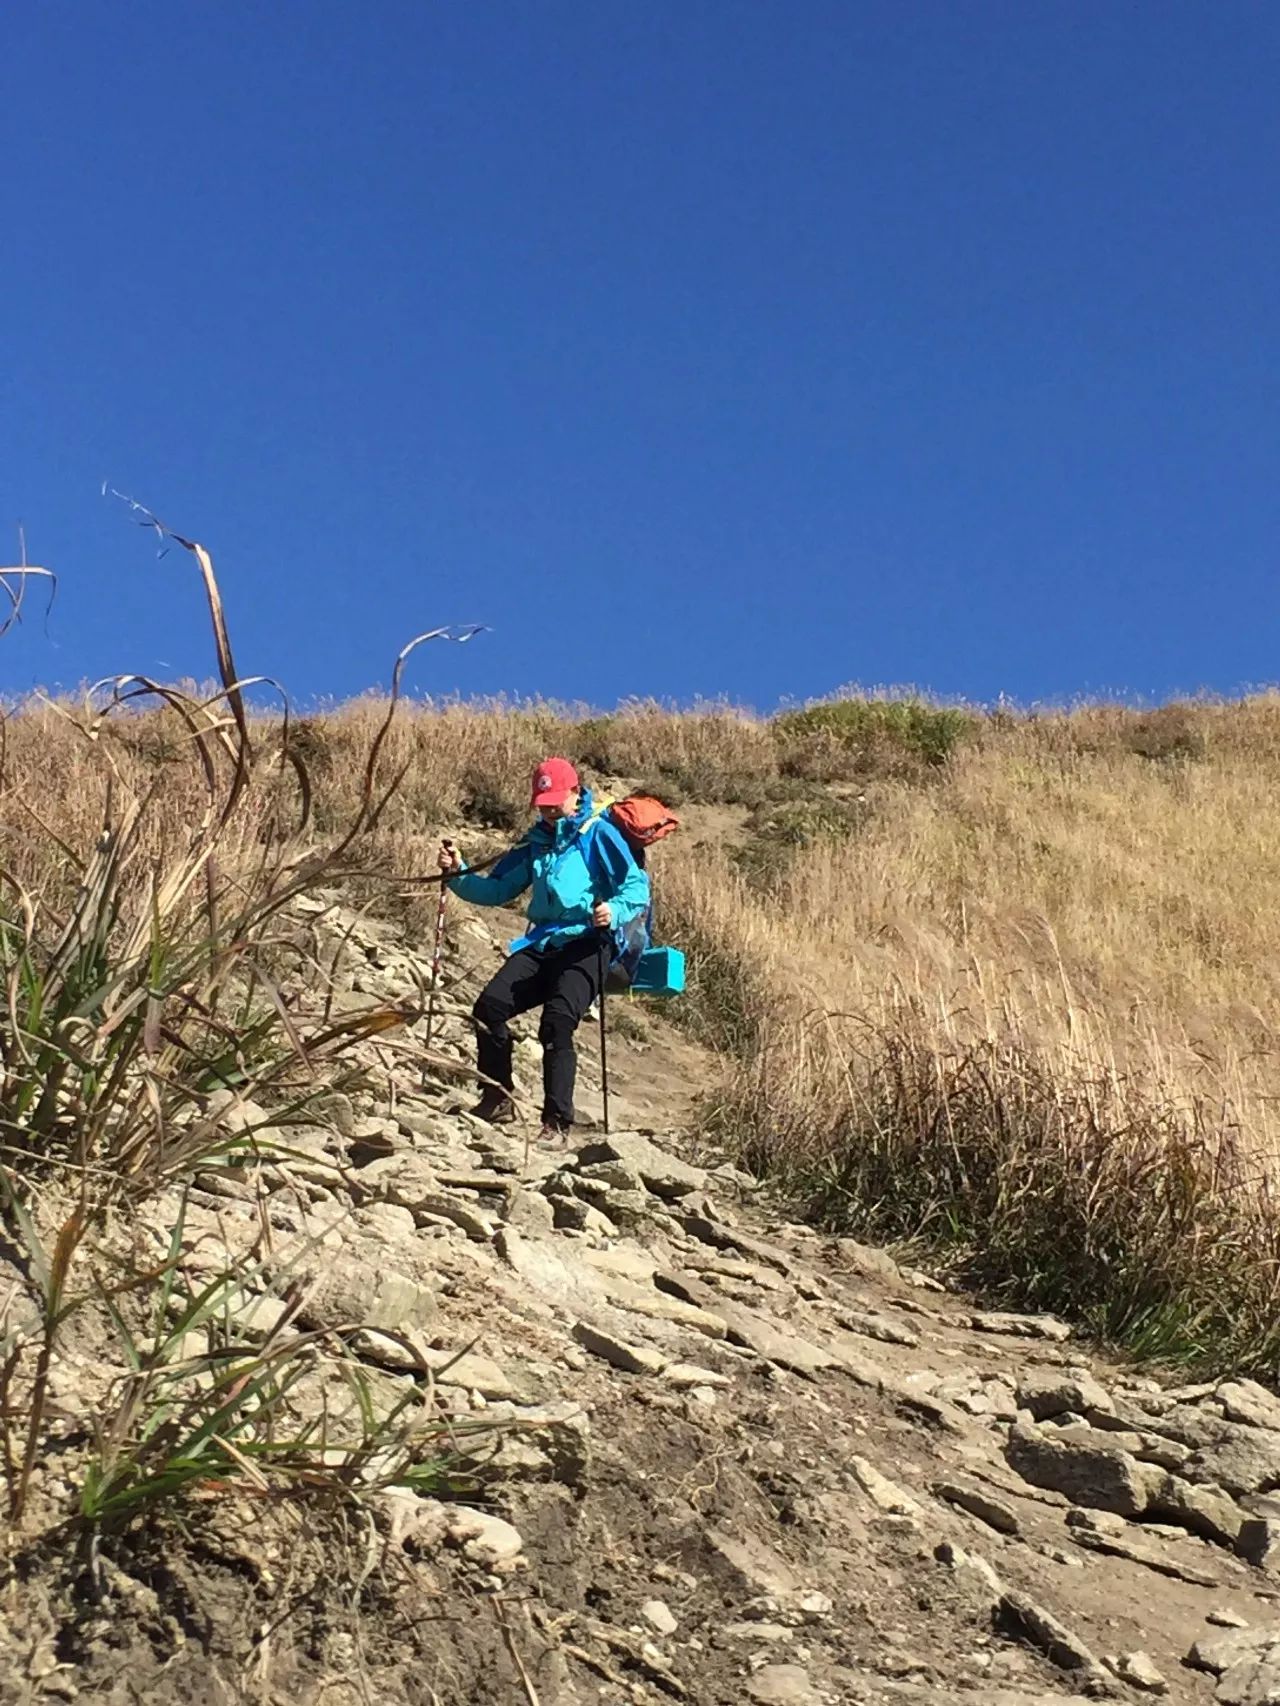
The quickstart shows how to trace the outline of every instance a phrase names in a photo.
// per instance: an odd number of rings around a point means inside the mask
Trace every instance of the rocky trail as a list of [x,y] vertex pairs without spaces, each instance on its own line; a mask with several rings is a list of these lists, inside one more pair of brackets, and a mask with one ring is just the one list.
[[[369,1520],[306,1531],[240,1500],[202,1506],[158,1555],[142,1535],[98,1575],[97,1601],[85,1609],[82,1574],[55,1558],[56,1525],[8,1582],[0,1641],[0,1699],[26,1702],[71,1699],[597,1706],[684,1701],[714,1706],[1032,1706],[1101,1696],[1260,1706],[1280,1694],[1280,1399],[1245,1381],[1182,1386],[1104,1363],[1056,1320],[989,1312],[879,1251],[786,1222],[753,1180],[698,1147],[685,1122],[707,1062],[658,1019],[630,1017],[615,1039],[614,1135],[586,1130],[567,1151],[537,1150],[458,1111],[469,1087],[446,1068],[469,1048],[460,1012],[504,931],[465,917],[452,931],[450,1012],[437,1045],[447,1066],[429,1077],[372,1042],[370,1094],[331,1100],[325,1125],[279,1131],[280,1155],[245,1167],[210,1169],[192,1182],[186,1221],[192,1266],[264,1252],[241,1308],[268,1320],[301,1292],[303,1325],[368,1324],[359,1348],[371,1379],[392,1393],[420,1378],[402,1337],[434,1372],[434,1403],[454,1418],[478,1488],[462,1503],[391,1490],[368,1497]],[[300,921],[344,951],[343,1001],[402,994],[424,975],[390,925],[346,914],[336,900]],[[85,1337],[65,1350],[53,1373],[64,1399],[108,1377],[101,1347]],[[177,1202],[151,1203],[130,1235],[149,1248],[169,1239]],[[338,1388],[298,1398],[340,1420]],[[52,1509],[61,1470],[44,1464],[41,1496]],[[227,1119],[269,1120],[269,1112],[228,1104]],[[537,1048],[519,1052],[526,1081],[536,1078]]]

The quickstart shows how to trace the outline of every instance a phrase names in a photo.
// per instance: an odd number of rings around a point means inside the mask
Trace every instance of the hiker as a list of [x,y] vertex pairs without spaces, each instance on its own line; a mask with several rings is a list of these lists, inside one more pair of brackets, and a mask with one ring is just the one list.
[[520,842],[484,875],[468,871],[457,850],[446,843],[438,861],[450,889],[464,899],[485,906],[505,906],[532,888],[527,914],[531,927],[480,995],[473,1009],[478,1045],[478,1071],[488,1082],[473,1113],[494,1124],[514,1121],[511,1017],[542,1006],[539,1039],[543,1047],[542,1140],[560,1142],[574,1125],[575,1031],[601,990],[608,968],[625,948],[626,927],[647,916],[650,902],[649,880],[617,828],[596,811],[573,766],[563,758],[548,758],[534,770],[531,804],[539,816]]

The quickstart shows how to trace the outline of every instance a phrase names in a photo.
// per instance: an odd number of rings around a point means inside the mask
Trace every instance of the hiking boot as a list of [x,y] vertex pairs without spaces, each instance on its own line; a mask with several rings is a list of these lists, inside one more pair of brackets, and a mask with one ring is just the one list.
[[572,1128],[554,1123],[544,1121],[538,1136],[538,1141],[550,1147],[559,1147],[567,1145],[570,1141]]
[[509,1093],[502,1090],[487,1088],[482,1092],[480,1100],[474,1107],[468,1110],[472,1116],[495,1125],[505,1125],[515,1123],[517,1116],[514,1104]]

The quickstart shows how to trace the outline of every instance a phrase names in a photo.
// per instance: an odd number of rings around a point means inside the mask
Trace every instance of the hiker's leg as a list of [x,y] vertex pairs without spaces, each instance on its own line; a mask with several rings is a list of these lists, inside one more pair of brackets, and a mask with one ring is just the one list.
[[574,1123],[574,1091],[576,1076],[576,1052],[574,1044],[575,1030],[601,988],[601,957],[599,941],[595,935],[575,939],[557,953],[547,969],[550,988],[545,1001],[538,1037],[543,1045],[544,1096],[543,1125],[566,1132]]
[[511,1018],[537,1005],[542,993],[542,968],[537,954],[531,949],[525,949],[509,957],[477,998],[472,1014],[477,1034],[477,1066],[480,1073],[508,1090],[513,1088],[512,1063],[512,1039],[508,1024]]

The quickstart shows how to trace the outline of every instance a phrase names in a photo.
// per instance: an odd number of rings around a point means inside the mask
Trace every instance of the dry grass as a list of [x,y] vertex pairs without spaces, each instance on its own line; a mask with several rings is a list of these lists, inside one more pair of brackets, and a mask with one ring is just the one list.
[[1277,1023],[1280,1018],[1280,805],[1271,782],[1280,735],[1280,700],[1270,697],[1142,715],[1101,707],[1043,719],[990,719],[953,754],[933,786],[875,785],[856,834],[819,836],[764,890],[725,861],[683,860],[665,885],[730,1032],[748,1065],[719,1099],[718,1121],[739,1138],[750,1160],[807,1196],[812,1213],[856,1228],[949,1246],[976,1277],[1028,1302],[1064,1309],[1148,1351],[1274,1371],[1280,1342],[1277,1314]]
[[[412,1022],[412,1000],[332,1012],[327,975],[292,907],[360,861],[397,784],[384,750],[394,729],[395,696],[360,725],[366,744],[349,755],[341,811],[317,823],[309,772],[284,719],[250,721],[211,562],[201,546],[177,538],[196,560],[205,587],[220,683],[208,693],[121,677],[75,708],[38,701],[4,720],[0,789],[0,1246],[7,1287],[0,1309],[0,1467],[14,1529],[27,1519],[33,1486],[53,1453],[54,1430],[70,1419],[78,1450],[79,1518],[98,1537],[153,1502],[174,1499],[211,1476],[283,1497],[296,1485],[340,1498],[384,1475],[439,1485],[449,1451],[431,1404],[429,1367],[418,1357],[423,1386],[382,1414],[368,1402],[368,1380],[332,1334],[301,1341],[284,1320],[261,1346],[235,1324],[207,1353],[190,1354],[186,1340],[244,1296],[247,1267],[227,1252],[227,1267],[183,1298],[184,1211],[178,1210],[167,1259],[136,1272],[121,1255],[121,1231],[140,1202],[188,1183],[198,1169],[261,1153],[256,1128],[318,1117],[323,1093],[360,1080],[360,1044]],[[70,1335],[84,1320],[111,1320],[127,1370],[102,1400],[82,1389],[83,1414],[57,1414],[50,1395]],[[323,1427],[288,1428],[286,1397],[320,1356],[339,1363],[362,1400],[360,1437],[341,1441]]]
[[[673,800],[737,804],[746,847],[662,851],[659,880],[669,933],[693,951],[694,992],[686,1010],[705,1035],[743,1063],[714,1098],[714,1118],[748,1156],[829,1222],[933,1242],[1005,1294],[1071,1312],[1148,1351],[1272,1371],[1280,1351],[1276,1286],[1277,1026],[1280,1021],[1280,803],[1271,784],[1280,758],[1280,697],[1264,694],[1240,702],[1179,704],[1142,712],[1106,705],[1036,713],[937,709],[921,701],[855,699],[766,721],[729,705],[630,705],[607,717],[549,704],[417,702],[392,728],[380,760],[379,783],[404,778],[369,834],[352,882],[428,927],[430,895],[404,879],[426,872],[442,829],[502,835],[524,820],[528,770],[550,750],[575,758],[594,780],[652,785]],[[93,773],[56,712],[33,706],[10,720],[8,765],[56,837],[78,844],[101,808]],[[387,706],[372,697],[307,718],[293,733],[315,789],[314,834],[322,838],[358,811],[363,759]],[[181,808],[187,772],[156,719],[120,720],[108,735],[137,786],[150,779]],[[17,837],[23,882],[56,887],[60,865],[11,790],[0,798],[0,834]]]

